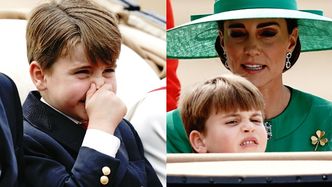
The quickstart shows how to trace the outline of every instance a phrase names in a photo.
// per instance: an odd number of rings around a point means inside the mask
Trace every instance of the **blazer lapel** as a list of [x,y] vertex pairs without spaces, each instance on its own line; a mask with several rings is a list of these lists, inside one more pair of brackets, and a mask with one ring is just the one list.
[[40,101],[41,96],[38,91],[33,91],[29,93],[29,94],[23,105],[24,119],[28,121],[32,125],[44,132],[48,134],[60,143],[76,157],[81,146],[86,130],[84,129],[62,114],[58,112],[44,103]]

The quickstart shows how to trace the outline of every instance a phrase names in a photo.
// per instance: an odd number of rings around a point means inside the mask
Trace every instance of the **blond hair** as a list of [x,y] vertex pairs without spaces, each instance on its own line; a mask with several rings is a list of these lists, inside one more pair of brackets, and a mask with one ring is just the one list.
[[262,95],[258,89],[250,82],[244,78],[237,75],[224,75],[219,77],[214,78],[207,81],[202,84],[197,85],[191,92],[183,97],[179,107],[181,115],[187,134],[189,135],[191,131],[196,130],[202,132],[204,131],[206,121],[211,114],[212,110],[218,113],[222,112],[226,113],[231,112],[236,112],[237,110],[244,111],[255,109],[264,112],[264,100]]
[[112,13],[102,7],[87,0],[63,0],[58,2],[54,1],[42,4],[34,9],[29,19],[27,26],[26,38],[27,42],[27,54],[29,63],[36,61],[41,65],[42,69],[49,69],[58,58],[69,54],[73,47],[79,43],[83,44],[88,59],[95,64],[98,59],[104,63],[115,65],[117,57],[119,57],[121,45],[121,35],[115,18]]

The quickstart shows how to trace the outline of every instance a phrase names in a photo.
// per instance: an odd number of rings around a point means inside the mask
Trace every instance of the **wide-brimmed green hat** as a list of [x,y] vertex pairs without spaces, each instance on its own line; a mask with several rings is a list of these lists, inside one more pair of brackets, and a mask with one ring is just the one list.
[[244,19],[275,18],[281,18],[294,19],[298,20],[299,36],[301,44],[301,51],[315,51],[332,49],[332,19],[322,16],[322,11],[308,10],[298,10],[296,0],[216,0],[214,4],[214,14],[209,15],[174,28],[167,31],[167,58],[174,58],[184,59],[197,58],[210,58],[219,56],[215,50],[215,42],[218,35],[218,28],[217,21]]

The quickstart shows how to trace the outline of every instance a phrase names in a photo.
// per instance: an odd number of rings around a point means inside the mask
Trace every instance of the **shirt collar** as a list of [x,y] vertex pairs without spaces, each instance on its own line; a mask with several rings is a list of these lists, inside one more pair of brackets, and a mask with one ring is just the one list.
[[65,114],[51,105],[41,97],[41,99],[40,100],[44,103],[48,105],[50,107],[66,117],[72,121],[76,124],[79,125],[83,123]]

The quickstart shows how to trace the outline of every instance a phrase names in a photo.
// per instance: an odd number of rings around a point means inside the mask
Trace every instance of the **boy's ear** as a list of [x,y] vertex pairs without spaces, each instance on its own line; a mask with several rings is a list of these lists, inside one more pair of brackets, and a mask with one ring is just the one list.
[[42,91],[46,89],[46,85],[45,74],[40,65],[40,64],[35,61],[31,62],[29,70],[30,72],[30,76],[34,84],[39,91]]
[[207,148],[204,140],[204,136],[199,131],[193,130],[189,135],[189,140],[193,149],[198,153],[207,153]]

